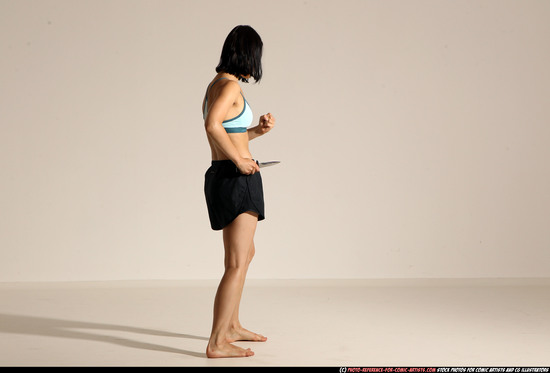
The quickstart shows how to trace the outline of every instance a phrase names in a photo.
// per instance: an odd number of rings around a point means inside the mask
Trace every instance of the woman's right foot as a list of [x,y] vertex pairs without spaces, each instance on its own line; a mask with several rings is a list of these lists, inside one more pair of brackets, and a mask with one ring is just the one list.
[[209,343],[206,350],[206,354],[208,358],[216,358],[239,357],[246,357],[253,356],[254,352],[250,348],[246,349],[227,343],[219,344]]

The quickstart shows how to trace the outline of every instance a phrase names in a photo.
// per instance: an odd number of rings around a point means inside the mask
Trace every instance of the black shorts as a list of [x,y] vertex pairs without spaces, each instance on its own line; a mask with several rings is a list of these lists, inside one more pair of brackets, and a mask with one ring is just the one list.
[[262,180],[260,172],[250,175],[241,174],[231,160],[220,160],[218,161],[212,161],[211,167],[206,171],[204,189],[211,227],[214,230],[221,230],[230,223],[240,214],[249,211],[257,213],[259,222],[265,219],[264,210],[264,204]]

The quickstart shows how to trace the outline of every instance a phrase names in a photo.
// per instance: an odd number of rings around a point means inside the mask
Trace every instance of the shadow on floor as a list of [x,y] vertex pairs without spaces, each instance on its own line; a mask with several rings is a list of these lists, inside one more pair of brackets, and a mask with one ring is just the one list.
[[76,329],[104,330],[130,332],[149,335],[182,338],[195,339],[207,341],[208,338],[199,336],[169,332],[129,326],[79,321],[64,320],[51,318],[6,314],[0,313],[0,332],[7,333],[78,339],[96,341],[110,343],[127,347],[166,352],[189,355],[195,357],[206,358],[206,354],[197,352],[128,339],[112,336],[85,332]]

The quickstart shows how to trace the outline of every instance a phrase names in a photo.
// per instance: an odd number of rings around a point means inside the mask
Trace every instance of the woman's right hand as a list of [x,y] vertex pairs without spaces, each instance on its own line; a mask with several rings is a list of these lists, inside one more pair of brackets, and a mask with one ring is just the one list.
[[241,158],[239,162],[237,163],[237,167],[240,173],[247,175],[253,174],[260,171],[258,164],[253,160],[248,158]]

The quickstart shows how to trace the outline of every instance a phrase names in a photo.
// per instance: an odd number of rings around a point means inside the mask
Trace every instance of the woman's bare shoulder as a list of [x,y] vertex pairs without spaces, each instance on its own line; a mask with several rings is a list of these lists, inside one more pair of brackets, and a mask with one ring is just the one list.
[[230,95],[234,96],[240,93],[241,89],[239,83],[235,81],[227,79],[222,79],[217,82],[216,83],[212,88],[214,92],[211,92],[219,96],[224,95]]

